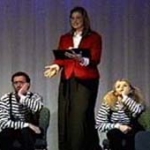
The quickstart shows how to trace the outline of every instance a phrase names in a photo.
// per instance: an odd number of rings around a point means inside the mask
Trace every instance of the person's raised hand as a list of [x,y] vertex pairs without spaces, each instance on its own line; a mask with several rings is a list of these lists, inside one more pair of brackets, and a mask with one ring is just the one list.
[[53,65],[46,66],[45,69],[46,69],[44,73],[44,76],[50,78],[54,76],[59,72],[60,68],[57,64],[51,64]]
[[19,96],[24,95],[26,94],[29,88],[30,84],[28,83],[24,83],[24,84],[20,89],[18,92],[18,94]]
[[130,87],[125,87],[122,92],[122,95],[123,97],[129,95],[132,91]]

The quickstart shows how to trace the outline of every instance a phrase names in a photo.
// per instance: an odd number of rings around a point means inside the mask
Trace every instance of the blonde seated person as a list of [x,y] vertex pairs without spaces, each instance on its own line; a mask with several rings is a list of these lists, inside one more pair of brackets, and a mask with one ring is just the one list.
[[142,127],[138,124],[137,119],[139,116],[144,110],[143,97],[139,89],[135,87],[128,81],[123,79],[124,80],[117,80],[114,85],[113,90],[108,92],[104,97],[103,99],[104,99],[98,112],[96,119],[96,128],[101,132],[105,132],[110,144],[110,149],[113,150],[134,150],[134,139],[135,135],[138,131],[142,130]]

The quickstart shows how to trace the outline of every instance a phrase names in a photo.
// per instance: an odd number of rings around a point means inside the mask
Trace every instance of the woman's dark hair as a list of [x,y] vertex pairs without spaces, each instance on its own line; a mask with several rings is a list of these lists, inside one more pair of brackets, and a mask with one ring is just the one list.
[[[78,7],[74,7],[70,12],[70,18],[71,18],[73,13],[76,12],[80,12],[78,13],[82,14],[83,18],[83,24],[84,26],[83,35],[87,34],[91,29],[90,24],[90,20],[87,12],[83,7],[77,6]],[[74,30],[72,27],[71,32],[74,32]]]
[[23,72],[19,71],[21,72],[17,72],[12,75],[11,80],[13,83],[14,78],[18,76],[24,76],[26,78],[26,82],[29,83],[30,83],[30,79],[29,75],[24,72]]

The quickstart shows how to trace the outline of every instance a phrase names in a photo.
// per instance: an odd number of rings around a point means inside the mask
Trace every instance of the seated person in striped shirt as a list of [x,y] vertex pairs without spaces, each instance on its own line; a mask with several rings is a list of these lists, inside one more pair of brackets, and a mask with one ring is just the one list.
[[104,101],[102,103],[97,115],[96,120],[96,127],[99,131],[106,132],[107,137],[109,140],[111,150],[134,150],[134,137],[136,133],[140,130],[142,130],[142,127],[138,124],[137,119],[139,116],[144,110],[143,100],[142,95],[139,89],[132,86],[130,82],[126,80],[117,80],[115,84],[113,90],[108,92],[104,97]]
[[26,73],[22,72],[18,72],[13,75],[11,79],[13,88],[14,88],[14,92],[8,93],[1,97],[0,102],[0,150],[13,150],[13,143],[15,139],[19,140],[22,146],[22,150],[34,150],[34,140],[36,135],[41,133],[39,126],[30,122],[29,121],[29,113],[34,113],[34,114],[42,109],[43,105],[42,101],[42,97],[36,93],[32,93],[29,91],[30,85],[30,79],[28,75]]

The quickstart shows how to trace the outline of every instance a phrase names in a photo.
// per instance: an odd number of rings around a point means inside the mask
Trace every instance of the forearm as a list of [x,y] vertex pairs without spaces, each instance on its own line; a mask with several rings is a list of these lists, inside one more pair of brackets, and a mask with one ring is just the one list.
[[0,112],[0,129],[12,128],[15,129],[20,129],[24,128],[28,126],[28,123],[27,122],[19,121],[14,121],[12,120],[7,112]]
[[31,98],[29,97],[24,96],[24,98],[22,95],[20,102],[21,103],[25,106],[26,106],[31,110],[34,112],[40,111],[41,110],[43,106],[42,97],[37,94],[34,94]]
[[136,101],[131,98],[127,96],[124,96],[122,102],[123,100],[123,102],[128,108],[132,113],[134,117],[135,116],[136,116],[140,114],[144,111],[144,105],[140,104],[142,103],[137,103]]
[[108,131],[115,128],[119,129],[119,126],[120,124],[111,123],[107,122],[108,123],[101,122],[97,122],[96,126],[96,130],[97,128],[98,130],[103,132]]

